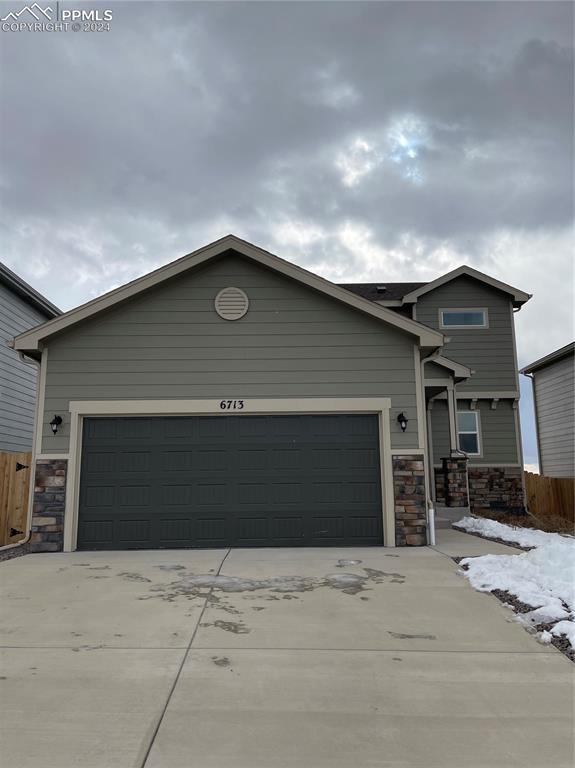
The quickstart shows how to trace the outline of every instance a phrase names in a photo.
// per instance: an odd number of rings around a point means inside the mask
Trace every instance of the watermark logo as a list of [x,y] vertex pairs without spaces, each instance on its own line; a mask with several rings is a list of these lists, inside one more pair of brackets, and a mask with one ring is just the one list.
[[36,2],[31,6],[27,5],[18,12],[9,12],[7,15],[0,19],[0,22],[7,22],[11,21],[18,22],[21,16],[28,14],[34,17],[35,21],[40,21],[42,17],[51,22],[53,10],[49,7],[43,8]]
[[0,20],[0,29],[4,32],[63,32],[72,31],[97,32],[110,30],[113,13],[111,9],[93,8],[89,9],[67,8],[60,8],[61,4],[58,0],[55,4],[55,9],[49,6],[42,7],[38,2],[24,6],[18,10],[7,12]]

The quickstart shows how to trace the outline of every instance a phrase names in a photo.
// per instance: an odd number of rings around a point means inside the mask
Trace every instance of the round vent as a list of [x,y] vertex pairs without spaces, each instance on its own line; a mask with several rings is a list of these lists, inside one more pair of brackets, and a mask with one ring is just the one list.
[[249,299],[244,291],[235,287],[228,287],[221,290],[217,295],[215,299],[215,309],[219,316],[226,320],[237,320],[244,316],[247,312],[249,307]]

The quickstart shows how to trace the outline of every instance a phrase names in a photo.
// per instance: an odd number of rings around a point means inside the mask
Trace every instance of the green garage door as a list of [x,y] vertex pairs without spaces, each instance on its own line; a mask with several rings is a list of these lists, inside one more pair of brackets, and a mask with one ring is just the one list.
[[84,421],[78,540],[79,549],[121,549],[136,548],[381,545],[383,538],[377,419],[375,415],[343,415],[90,418]]

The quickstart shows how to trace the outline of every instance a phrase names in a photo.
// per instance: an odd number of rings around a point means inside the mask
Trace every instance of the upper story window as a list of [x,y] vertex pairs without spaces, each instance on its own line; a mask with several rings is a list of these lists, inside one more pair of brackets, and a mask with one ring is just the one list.
[[488,314],[487,309],[482,308],[462,309],[457,308],[453,309],[440,309],[440,328],[488,328]]
[[481,454],[479,430],[478,411],[457,411],[457,418],[458,444],[460,450],[471,456],[477,456]]

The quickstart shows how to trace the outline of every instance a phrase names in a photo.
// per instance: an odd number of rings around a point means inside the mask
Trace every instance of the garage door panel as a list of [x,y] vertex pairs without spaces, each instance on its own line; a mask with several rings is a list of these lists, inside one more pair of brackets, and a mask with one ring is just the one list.
[[144,486],[140,485],[134,486],[127,485],[118,487],[117,500],[118,507],[148,507],[150,504],[151,489],[149,485]]
[[167,546],[185,546],[191,537],[191,521],[187,518],[179,518],[171,519],[167,518],[160,521],[159,531],[160,543],[164,543]]
[[222,544],[227,545],[229,540],[228,521],[226,517],[222,516],[217,518],[204,517],[197,520],[192,524],[192,537],[194,542],[198,542],[199,546],[219,546]]
[[78,546],[84,548],[267,546],[382,544],[382,525],[378,427],[377,416],[328,414],[320,416],[240,416],[85,419]]
[[114,532],[119,542],[123,543],[127,545],[136,543],[143,544],[151,544],[151,529],[152,523],[150,518],[141,518],[137,519],[121,519],[116,522],[116,529]]

